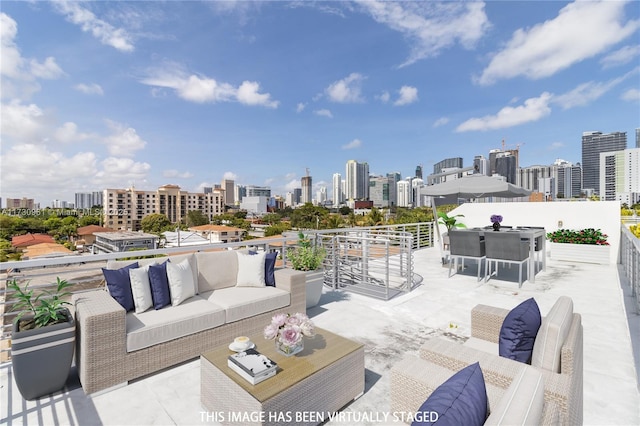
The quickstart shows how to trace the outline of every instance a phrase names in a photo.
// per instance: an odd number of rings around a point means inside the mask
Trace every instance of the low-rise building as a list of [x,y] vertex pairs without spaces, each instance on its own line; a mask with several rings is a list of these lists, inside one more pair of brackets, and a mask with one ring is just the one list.
[[201,225],[188,228],[189,231],[197,232],[211,243],[220,243],[239,242],[243,239],[244,229],[223,225],[213,225]]
[[96,239],[93,245],[93,253],[105,253],[122,252],[136,250],[156,249],[158,246],[158,236],[146,233],[129,231],[117,231],[113,232],[102,232],[94,233]]

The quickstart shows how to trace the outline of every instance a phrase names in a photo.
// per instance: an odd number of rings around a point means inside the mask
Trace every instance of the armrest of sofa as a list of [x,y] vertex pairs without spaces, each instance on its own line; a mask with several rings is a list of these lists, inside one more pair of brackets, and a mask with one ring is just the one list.
[[288,268],[284,268],[275,270],[274,274],[277,288],[284,290],[290,293],[291,295],[290,307],[292,312],[306,312],[306,272],[302,271],[298,271]]
[[76,323],[76,363],[81,383],[86,393],[90,393],[116,385],[122,382],[111,373],[127,367],[124,361],[126,353],[126,311],[105,290],[96,290],[82,293],[73,294],[72,301],[75,307]]
[[474,307],[471,312],[471,335],[472,337],[488,341],[495,343],[499,343],[499,336],[503,321],[510,311],[506,309],[479,304]]

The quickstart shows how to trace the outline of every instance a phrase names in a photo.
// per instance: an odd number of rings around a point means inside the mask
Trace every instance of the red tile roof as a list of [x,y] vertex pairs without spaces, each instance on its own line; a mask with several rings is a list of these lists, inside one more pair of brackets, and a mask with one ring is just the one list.
[[91,235],[96,232],[110,232],[114,230],[112,229],[103,227],[96,225],[90,225],[86,226],[77,228],[77,236]]
[[21,248],[30,246],[35,244],[44,243],[55,243],[55,240],[50,236],[46,234],[34,234],[28,233],[28,234],[16,236],[12,237],[11,245],[16,248]]

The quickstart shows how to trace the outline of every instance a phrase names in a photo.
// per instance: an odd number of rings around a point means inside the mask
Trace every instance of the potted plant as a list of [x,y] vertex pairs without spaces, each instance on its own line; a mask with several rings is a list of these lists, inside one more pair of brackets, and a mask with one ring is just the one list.
[[444,212],[437,212],[439,219],[438,223],[443,224],[447,227],[447,232],[454,228],[466,228],[466,225],[462,223],[457,221],[457,217],[463,217],[465,216],[460,214],[451,216]]
[[71,294],[65,291],[70,285],[67,281],[57,278],[56,291],[43,291],[36,295],[27,282],[23,290],[15,279],[7,284],[12,293],[11,297],[16,300],[12,310],[19,311],[12,325],[12,364],[14,380],[23,397],[28,401],[62,389],[68,377],[73,357],[75,336],[75,320],[66,305],[70,305],[64,298]]
[[300,271],[307,271],[306,282],[306,307],[309,308],[318,304],[322,293],[322,289],[324,282],[324,273],[320,268],[326,255],[324,248],[315,246],[301,231],[298,235],[299,239],[297,245],[294,249],[288,250],[286,256],[291,263],[292,269]]
[[599,229],[587,228],[580,230],[560,229],[546,234],[550,244],[551,257],[557,260],[563,260],[567,261],[606,264],[610,264],[610,247],[607,241],[608,236]]

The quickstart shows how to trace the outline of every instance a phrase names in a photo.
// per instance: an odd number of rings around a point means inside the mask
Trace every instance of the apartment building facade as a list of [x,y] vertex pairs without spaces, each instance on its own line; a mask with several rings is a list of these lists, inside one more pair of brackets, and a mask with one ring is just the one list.
[[128,230],[137,231],[141,229],[141,220],[148,215],[157,213],[166,215],[172,223],[179,223],[186,216],[189,211],[200,210],[210,221],[212,217],[224,213],[224,190],[216,189],[207,193],[193,193],[182,191],[178,185],[165,185],[160,187],[155,191],[141,191],[134,188],[124,189],[104,189],[103,194],[103,203],[104,225],[112,229]]

